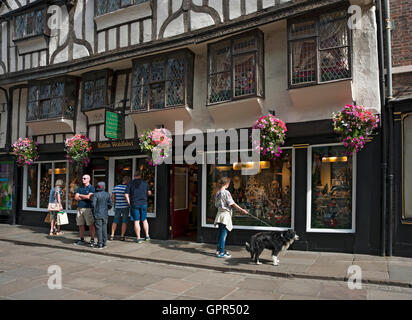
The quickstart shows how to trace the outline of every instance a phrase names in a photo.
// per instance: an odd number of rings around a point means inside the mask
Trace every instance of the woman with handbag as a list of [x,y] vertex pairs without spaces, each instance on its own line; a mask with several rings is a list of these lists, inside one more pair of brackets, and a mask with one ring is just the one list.
[[[52,188],[50,192],[48,209],[50,216],[50,230],[49,234],[50,236],[55,235],[60,235],[64,233],[60,231],[60,225],[57,225],[57,215],[59,211],[63,210],[62,204],[61,203],[63,196],[62,185],[63,187],[63,180],[59,179],[58,179],[55,184],[55,188]],[[56,232],[55,228],[57,228]]]

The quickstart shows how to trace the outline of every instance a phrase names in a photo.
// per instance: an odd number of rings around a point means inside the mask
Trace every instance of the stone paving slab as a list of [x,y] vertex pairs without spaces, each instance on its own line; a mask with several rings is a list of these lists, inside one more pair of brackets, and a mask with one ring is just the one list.
[[[76,246],[72,244],[78,239],[78,232],[66,231],[64,235],[59,237],[49,237],[47,228],[20,226],[0,225],[0,241],[5,241],[6,247],[1,246],[0,251],[5,253],[5,257],[0,254],[0,270],[10,268],[15,264],[26,261],[30,262],[33,257],[29,255],[14,254],[7,249],[7,244],[31,245],[25,252],[30,253],[36,252],[42,259],[37,267],[42,270],[47,267],[48,263],[58,263],[68,275],[84,272],[84,268],[78,268],[77,263],[90,263],[95,260],[86,255],[92,252],[99,262],[98,267],[108,270],[119,270],[125,272],[136,272],[140,274],[153,275],[153,265],[140,267],[139,270],[132,270],[116,259],[128,259],[169,264],[168,274],[161,274],[171,279],[184,277],[183,271],[171,269],[173,265],[228,272],[236,272],[283,277],[337,280],[346,280],[348,276],[348,266],[357,265],[362,268],[363,281],[370,283],[384,284],[408,287],[412,287],[412,259],[399,257],[385,257],[354,254],[322,252],[313,252],[290,250],[279,255],[280,265],[276,267],[273,263],[270,251],[265,250],[260,259],[263,264],[258,266],[250,261],[250,256],[242,246],[227,246],[232,255],[232,259],[218,259],[215,255],[215,245],[189,242],[152,240],[148,243],[136,244],[131,237],[125,243],[117,240],[108,242],[108,247],[102,251],[83,246]],[[55,249],[63,249],[68,250],[67,254],[58,253]],[[185,276],[190,276],[194,271],[188,268]],[[36,271],[25,270],[20,272],[29,274]],[[53,259],[48,259],[52,252]]]

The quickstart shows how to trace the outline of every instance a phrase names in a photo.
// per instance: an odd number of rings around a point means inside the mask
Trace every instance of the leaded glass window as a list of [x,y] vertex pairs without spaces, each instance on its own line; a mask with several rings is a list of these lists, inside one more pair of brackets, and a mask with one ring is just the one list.
[[14,22],[14,39],[21,39],[27,37],[39,35],[43,34],[45,32],[46,14],[45,9],[40,9],[32,11],[16,16]]
[[347,25],[347,12],[342,10],[319,15],[307,20],[292,21],[289,25],[288,35],[289,39],[290,71],[290,86],[314,84],[342,79],[347,79],[351,77],[350,54],[350,44],[349,31]]
[[136,5],[145,2],[149,1],[147,0],[97,0],[96,3],[96,14],[97,16],[116,11],[116,10],[132,5]]
[[108,105],[108,98],[109,94],[108,92],[109,70],[104,70],[99,72],[91,72],[83,75],[83,82],[82,107],[82,111],[85,111],[93,109],[100,108],[104,107]]
[[263,96],[264,92],[263,87],[263,37],[261,31],[254,31],[236,37],[209,45],[208,89],[208,104],[230,101],[237,98],[241,98],[253,96]]
[[28,92],[27,117],[27,121],[65,117],[73,117],[74,113],[74,107],[76,103],[75,99],[73,98],[76,94],[76,80],[72,78],[59,78],[51,80],[35,81],[30,83]]
[[186,105],[191,106],[191,96],[193,73],[193,55],[188,51],[183,51],[173,54],[161,56],[154,59],[149,58],[147,59],[135,60],[133,64],[132,85],[132,111],[146,111]]

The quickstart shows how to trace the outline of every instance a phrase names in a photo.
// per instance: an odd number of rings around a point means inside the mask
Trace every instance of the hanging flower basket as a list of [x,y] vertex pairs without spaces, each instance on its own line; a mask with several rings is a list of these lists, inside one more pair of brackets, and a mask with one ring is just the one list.
[[90,140],[84,135],[77,134],[71,138],[65,140],[65,149],[67,153],[66,157],[70,163],[82,164],[86,166],[90,163],[89,154],[92,148]]
[[16,157],[17,165],[19,166],[32,165],[39,157],[37,147],[38,143],[28,138],[19,138],[12,146],[12,154]]
[[270,160],[274,160],[279,157],[280,157],[282,153],[281,146],[285,143],[287,128],[284,122],[273,115],[270,114],[266,116],[263,116],[257,120],[252,128],[254,129],[258,129],[261,131],[260,136],[260,142],[253,140],[253,146],[256,151],[260,152],[261,156],[265,159]]
[[359,152],[365,146],[367,138],[369,137],[378,126],[379,121],[379,117],[366,110],[363,106],[346,105],[338,114],[333,113],[333,121],[334,131],[341,136],[341,139],[349,155],[355,152]]
[[139,144],[141,149],[148,154],[147,162],[152,166],[156,166],[164,162],[170,155],[172,140],[168,134],[168,131],[165,129],[157,129],[151,130],[147,129],[139,138],[140,143]]

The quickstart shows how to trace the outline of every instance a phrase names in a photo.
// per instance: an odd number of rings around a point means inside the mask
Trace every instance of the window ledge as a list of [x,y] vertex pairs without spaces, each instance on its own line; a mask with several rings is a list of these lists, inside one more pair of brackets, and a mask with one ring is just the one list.
[[40,34],[40,35],[31,36],[23,38],[15,39],[13,39],[13,41],[16,45],[18,49],[18,53],[19,55],[23,55],[29,53],[47,49],[48,47],[48,41],[49,37],[44,34]]
[[263,115],[263,98],[254,97],[252,98],[237,100],[225,103],[221,103],[213,105],[209,105],[207,108],[215,123],[216,128],[223,129],[252,127],[255,122],[259,117]]
[[123,24],[152,16],[152,11],[150,1],[149,1],[138,4],[130,6],[108,13],[95,17],[94,20],[96,24],[96,30],[101,31],[118,25]]
[[163,126],[173,134],[175,133],[175,121],[181,121],[186,122],[192,120],[192,111],[189,107],[184,106],[180,107],[176,107],[157,110],[145,111],[132,111],[129,115],[133,120],[139,133],[142,134],[144,130],[157,128]]
[[60,133],[70,133],[74,132],[74,122],[72,119],[58,118],[52,119],[43,119],[39,120],[27,121],[26,124],[32,131],[32,135],[42,135]]

